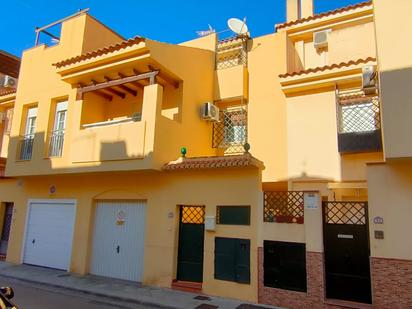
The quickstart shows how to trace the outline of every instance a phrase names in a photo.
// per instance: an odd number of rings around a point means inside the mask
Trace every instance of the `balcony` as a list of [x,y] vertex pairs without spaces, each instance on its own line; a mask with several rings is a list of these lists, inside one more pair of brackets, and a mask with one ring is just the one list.
[[214,98],[216,101],[234,98],[248,98],[248,81],[247,58],[247,37],[240,36],[240,37],[231,38],[219,41],[216,50],[216,62],[215,81],[216,79],[214,94]]
[[18,153],[17,151],[18,156],[17,159],[22,161],[31,160],[33,150],[34,138],[34,134],[25,134],[20,140],[18,144]]
[[363,93],[359,92],[340,93],[337,98],[338,120],[338,148],[340,153],[378,152],[382,150],[381,125],[379,100],[379,96],[365,96]]
[[49,154],[48,152],[49,157],[61,157],[64,143],[64,130],[54,130],[56,131],[52,131],[49,137]]

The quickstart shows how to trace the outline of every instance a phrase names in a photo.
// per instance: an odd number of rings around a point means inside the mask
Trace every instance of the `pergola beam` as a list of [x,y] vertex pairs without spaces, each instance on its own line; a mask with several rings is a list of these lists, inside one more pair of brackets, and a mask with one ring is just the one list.
[[[134,96],[137,96],[137,91],[130,88],[124,85],[120,85],[116,86],[123,90]],[[103,77],[107,80],[105,81],[111,81],[112,79],[106,76]]]
[[170,85],[171,85],[175,88],[178,88],[179,86],[179,82],[173,79],[167,75],[161,72],[160,69],[157,69],[150,65],[148,65],[149,70],[154,71],[159,71],[158,77],[160,78]]
[[101,90],[112,87],[122,85],[127,83],[136,82],[136,81],[149,78],[150,82],[150,84],[154,84],[155,82],[155,78],[159,71],[150,71],[152,72],[148,72],[137,75],[125,77],[118,79],[95,84],[78,88],[78,94],[82,96],[85,93],[93,91]]

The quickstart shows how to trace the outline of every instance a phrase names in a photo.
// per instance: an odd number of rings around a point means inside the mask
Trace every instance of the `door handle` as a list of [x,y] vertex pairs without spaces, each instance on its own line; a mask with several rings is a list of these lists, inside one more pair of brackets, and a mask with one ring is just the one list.
[[33,239],[32,242],[33,245],[35,243],[35,239]]
[[120,251],[120,246],[118,245],[116,249],[117,253],[121,252]]

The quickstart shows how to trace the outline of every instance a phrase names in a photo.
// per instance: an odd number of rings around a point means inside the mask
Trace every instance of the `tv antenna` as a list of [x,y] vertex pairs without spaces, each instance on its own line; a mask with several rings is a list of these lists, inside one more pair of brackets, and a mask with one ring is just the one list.
[[210,29],[206,30],[196,31],[197,35],[201,37],[206,36],[213,33],[216,33],[216,31],[209,23],[208,28]]

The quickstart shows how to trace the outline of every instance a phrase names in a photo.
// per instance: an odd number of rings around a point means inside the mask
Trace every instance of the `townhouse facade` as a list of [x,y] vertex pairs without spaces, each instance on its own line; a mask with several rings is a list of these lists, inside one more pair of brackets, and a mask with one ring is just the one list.
[[0,179],[1,213],[13,202],[6,261],[56,268],[84,275],[91,274],[292,308],[385,308],[393,304],[406,309],[412,302],[411,245],[408,239],[412,174],[409,114],[410,51],[398,29],[410,27],[407,12],[412,8],[408,1],[373,0],[314,15],[312,0],[287,0],[287,22],[277,25],[274,33],[252,39],[247,33],[221,40],[215,33],[180,44],[168,44],[137,36],[126,40],[84,11],[63,20],[57,45],[39,44],[23,53],[17,92],[0,95],[0,106],[14,108],[9,137],[4,148],[7,159],[5,177]]

